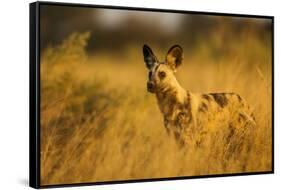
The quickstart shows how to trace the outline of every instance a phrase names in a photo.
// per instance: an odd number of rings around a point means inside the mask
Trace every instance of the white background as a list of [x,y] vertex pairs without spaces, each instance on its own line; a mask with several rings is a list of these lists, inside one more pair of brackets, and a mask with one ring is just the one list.
[[[7,190],[28,189],[28,128],[29,68],[29,7],[28,3],[32,1],[12,0],[1,1],[0,8],[0,87],[0,189]],[[159,189],[163,190],[190,189],[225,189],[229,190],[234,189],[277,189],[281,185],[280,164],[280,135],[279,126],[281,122],[280,115],[280,103],[281,91],[279,83],[281,80],[280,53],[281,15],[281,7],[278,0],[208,0],[171,0],[167,1],[161,0],[102,0],[66,0],[69,2],[74,2],[94,4],[115,5],[124,6],[190,10],[249,14],[270,15],[275,16],[275,174],[250,176],[184,180],[160,182],[137,183],[113,185],[108,185],[71,188],[72,189],[95,189],[99,190],[120,189],[151,189],[155,190]]]

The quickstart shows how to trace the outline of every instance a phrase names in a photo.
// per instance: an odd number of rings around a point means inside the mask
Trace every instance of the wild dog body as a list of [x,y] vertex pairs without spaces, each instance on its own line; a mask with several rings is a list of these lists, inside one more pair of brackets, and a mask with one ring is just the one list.
[[165,62],[159,62],[156,57],[148,46],[144,45],[143,50],[144,60],[149,71],[147,86],[148,91],[156,94],[157,101],[164,118],[164,125],[170,135],[172,133],[180,144],[200,144],[204,139],[204,135],[217,130],[217,125],[222,124],[229,130],[230,136],[235,131],[243,132],[250,126],[256,125],[250,109],[246,102],[237,94],[233,93],[216,93],[198,94],[192,93],[183,89],[176,79],[175,74],[177,67],[182,63],[183,57],[183,52],[181,47],[177,45],[171,47],[167,54]]

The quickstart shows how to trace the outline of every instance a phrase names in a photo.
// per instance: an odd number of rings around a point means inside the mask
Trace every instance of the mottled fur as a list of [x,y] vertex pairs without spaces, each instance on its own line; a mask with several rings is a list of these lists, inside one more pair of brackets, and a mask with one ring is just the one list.
[[177,45],[173,47],[168,51],[165,62],[159,62],[156,57],[148,46],[144,45],[143,50],[144,60],[149,71],[149,78],[147,86],[148,91],[156,94],[158,105],[164,117],[164,125],[170,135],[173,135],[181,145],[188,144],[200,145],[204,140],[204,134],[207,134],[213,131],[220,130],[216,128],[217,125],[224,126],[229,132],[226,138],[226,143],[229,143],[233,138],[234,133],[238,134],[238,131],[243,131],[255,125],[253,114],[246,102],[237,93],[215,93],[197,94],[184,90],[178,82],[174,74],[178,66],[182,63],[183,57],[183,52],[181,47]]

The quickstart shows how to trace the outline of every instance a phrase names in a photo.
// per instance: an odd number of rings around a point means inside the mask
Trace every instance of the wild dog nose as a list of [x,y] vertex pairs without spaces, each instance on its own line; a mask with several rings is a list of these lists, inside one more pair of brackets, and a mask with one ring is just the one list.
[[152,93],[154,93],[155,90],[155,86],[153,82],[147,82],[147,90]]

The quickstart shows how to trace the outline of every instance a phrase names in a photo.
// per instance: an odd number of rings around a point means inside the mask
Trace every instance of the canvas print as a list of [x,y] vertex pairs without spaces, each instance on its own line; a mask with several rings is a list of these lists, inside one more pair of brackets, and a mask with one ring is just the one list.
[[272,87],[273,53],[273,19],[269,17],[147,10],[120,9],[109,7],[74,6],[50,4],[40,4],[40,158],[40,182],[41,186],[87,183],[158,179],[171,179],[179,177],[190,177],[271,172],[273,167],[273,137]]

